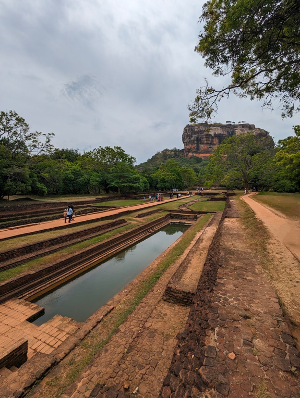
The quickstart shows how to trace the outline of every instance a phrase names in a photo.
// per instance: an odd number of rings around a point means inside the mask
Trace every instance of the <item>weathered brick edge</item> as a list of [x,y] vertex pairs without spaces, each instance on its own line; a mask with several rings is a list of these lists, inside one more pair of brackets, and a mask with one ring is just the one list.
[[156,213],[159,212],[163,211],[163,209],[153,209],[155,210],[151,210],[146,212],[140,213],[135,216],[135,218],[143,218]]
[[27,204],[9,205],[0,207],[0,215],[7,213],[14,213],[18,212],[21,213],[33,211],[37,209],[56,208],[67,206],[71,203],[75,206],[98,203],[115,200],[126,199],[138,199],[143,197],[145,195],[123,195],[121,196],[115,195],[113,196],[109,196],[96,198],[92,200],[73,201],[59,202],[43,202]]
[[[189,386],[190,390],[195,386],[200,390],[205,389],[205,385],[199,373],[193,371],[193,369],[200,368],[203,363],[205,355],[205,345],[206,329],[209,327],[208,322],[208,311],[217,276],[219,265],[221,228],[224,220],[227,216],[227,212],[232,206],[228,197],[223,214],[213,240],[209,248],[207,256],[199,282],[196,295],[192,308],[187,321],[185,329],[182,333],[178,335],[178,340],[167,376],[165,378],[158,398],[164,398],[171,395],[177,398],[184,397],[187,392],[185,386],[185,381]],[[194,354],[191,359],[191,352]]]
[[[183,291],[177,288],[177,284],[181,279],[185,272],[188,267],[191,260],[195,255],[197,248],[203,240],[203,233],[198,238],[186,257],[171,278],[167,286],[163,296],[163,300],[177,305],[190,306],[193,304],[194,299],[195,295],[195,291]],[[222,218],[219,212],[219,217],[217,212],[208,222],[206,226],[208,227],[217,223],[217,230],[222,219]]]
[[[1,228],[4,222],[13,222],[17,220],[23,220],[24,223],[28,219],[36,219],[39,217],[47,217],[53,215],[57,217],[62,216],[64,209],[68,206],[62,206],[46,209],[41,209],[33,210],[29,212],[21,212],[5,214],[0,214]],[[78,214],[82,214],[88,211],[93,212],[91,211],[96,211],[100,209],[106,208],[106,206],[96,206],[92,204],[85,204],[76,206],[76,211]]]
[[169,214],[165,215],[165,216],[133,229],[128,232],[112,238],[88,248],[82,250],[76,254],[67,256],[64,260],[41,267],[34,271],[29,271],[19,276],[10,279],[10,280],[0,283],[0,303],[14,297],[19,297],[27,291],[30,284],[30,288],[39,286],[46,278],[49,279],[55,274],[56,276],[62,274],[67,270],[75,267],[75,264],[80,264],[83,260],[87,260],[100,253],[103,253],[107,250],[112,250],[112,248],[126,241],[143,234],[143,237],[149,235],[153,232],[152,229],[159,226],[162,226],[170,220]]
[[28,341],[23,338],[10,345],[8,349],[1,350],[0,363],[0,369],[4,368],[2,367],[11,368],[12,366],[16,366],[18,367],[25,363],[27,360],[28,345]]
[[18,370],[12,373],[6,380],[5,385],[1,386],[1,398],[19,398],[25,395],[33,384],[44,376],[52,367],[56,365],[70,353],[85,337],[89,333],[101,322],[103,318],[109,314],[115,307],[108,303],[95,313],[77,330],[76,335],[71,335],[57,348],[50,354],[46,354],[38,353],[21,366]]

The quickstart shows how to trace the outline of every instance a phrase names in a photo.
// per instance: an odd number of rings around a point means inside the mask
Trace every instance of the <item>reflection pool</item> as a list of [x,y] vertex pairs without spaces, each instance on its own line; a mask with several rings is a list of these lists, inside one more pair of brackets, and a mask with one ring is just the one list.
[[33,302],[45,308],[45,313],[32,323],[40,325],[50,319],[57,314],[69,317],[79,322],[83,322],[102,306],[106,303],[130,282],[177,239],[178,239],[189,226],[179,223],[177,224],[169,224],[149,237],[122,251],[110,258],[79,275],[37,298]]

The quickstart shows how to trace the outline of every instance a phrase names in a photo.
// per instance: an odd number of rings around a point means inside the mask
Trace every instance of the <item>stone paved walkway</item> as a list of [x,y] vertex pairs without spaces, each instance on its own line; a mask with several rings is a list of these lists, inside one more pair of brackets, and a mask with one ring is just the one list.
[[166,378],[160,396],[164,398],[172,397],[191,397],[208,398],[219,397],[242,398],[251,396],[259,398],[300,398],[300,382],[299,378],[300,358],[295,342],[285,321],[274,290],[247,243],[241,222],[238,218],[225,218],[218,246],[215,250],[214,258],[210,258],[204,268],[198,289],[198,296],[192,309],[185,330],[182,334],[175,351],[169,373]]

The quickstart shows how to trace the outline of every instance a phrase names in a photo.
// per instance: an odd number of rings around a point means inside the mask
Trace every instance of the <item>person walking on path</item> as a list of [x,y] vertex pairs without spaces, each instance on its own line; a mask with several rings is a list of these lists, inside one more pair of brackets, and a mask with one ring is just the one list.
[[67,216],[67,209],[64,209],[64,215],[63,213],[64,216],[65,222],[66,224]]
[[71,222],[73,213],[73,210],[71,206],[68,206],[67,209],[67,215],[69,219],[69,223]]

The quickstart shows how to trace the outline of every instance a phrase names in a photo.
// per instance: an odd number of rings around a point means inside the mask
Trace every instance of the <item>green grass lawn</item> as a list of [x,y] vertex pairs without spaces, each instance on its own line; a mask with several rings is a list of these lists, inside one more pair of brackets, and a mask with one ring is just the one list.
[[[76,232],[90,228],[107,223],[112,221],[104,220],[100,221],[96,219],[94,223],[78,225],[75,224],[67,225],[65,229],[62,229],[42,232],[37,234],[29,235],[22,236],[13,238],[0,242],[0,252],[6,251],[12,249],[25,245],[47,240],[58,237],[67,235],[70,233]],[[62,218],[62,225],[64,225],[64,222]]]
[[[170,202],[163,204],[163,201],[162,203],[159,207],[160,209],[173,210],[177,210],[179,207],[181,205],[188,202],[189,202],[196,198],[194,197],[189,197],[175,201]],[[167,199],[169,199],[168,197]]]
[[223,211],[225,207],[225,201],[199,201],[188,207],[191,209],[197,211]]
[[146,197],[145,201],[144,199],[133,199],[117,200],[102,202],[97,203],[97,205],[102,206],[114,206],[119,207],[136,205],[144,203],[148,203],[149,201],[148,197],[146,195],[145,199]]
[[[77,195],[71,194],[73,195],[57,195],[41,197],[42,196],[28,195],[16,195],[10,196],[10,201],[6,200],[0,201],[0,209],[2,205],[3,206],[25,205],[26,204],[36,204],[40,202],[54,202],[52,203],[61,202],[68,202],[84,200],[94,200],[100,197],[109,197],[109,195]],[[28,198],[30,200],[25,200]]]
[[300,220],[300,193],[282,193],[266,192],[262,192],[252,197],[255,200],[259,202],[275,209],[279,211],[288,217],[295,220]]
[[[54,253],[38,258],[34,259],[10,269],[0,272],[0,282],[4,281],[30,270],[34,270],[40,266],[41,266],[64,259],[68,255],[77,253],[81,250],[93,245],[104,241],[105,240],[126,232],[138,226],[154,220],[167,214],[167,212],[159,212],[140,219],[136,219],[130,214],[124,217],[129,223],[129,224],[120,227],[97,236],[64,248]],[[28,239],[32,238],[30,244],[34,242],[36,235],[23,237]],[[36,234],[39,236],[39,240],[46,240],[45,234]],[[15,238],[13,243],[18,243],[20,246],[20,238]],[[9,244],[10,240],[3,242]],[[10,249],[7,246],[6,250]],[[50,232],[46,235],[49,236]],[[86,224],[84,227],[87,228]],[[93,227],[95,224],[92,224]]]

